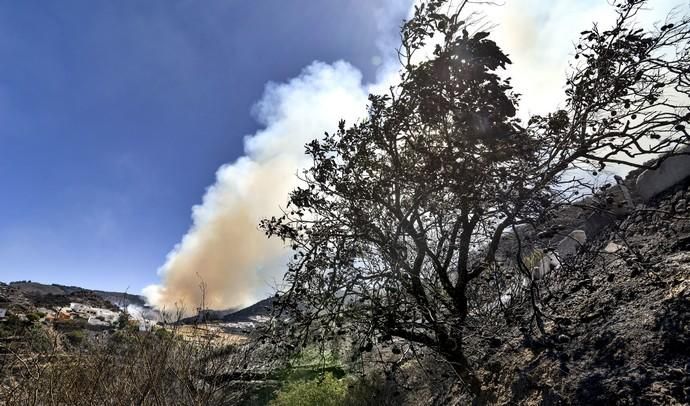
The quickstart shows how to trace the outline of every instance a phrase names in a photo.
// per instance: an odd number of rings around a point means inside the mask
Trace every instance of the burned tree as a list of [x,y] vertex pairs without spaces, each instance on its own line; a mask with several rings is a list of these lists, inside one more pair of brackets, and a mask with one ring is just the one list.
[[[292,191],[283,216],[262,221],[266,233],[289,242],[295,253],[286,276],[287,289],[281,296],[282,309],[291,313],[293,322],[283,338],[293,337],[305,344],[309,339],[326,340],[337,335],[349,335],[365,352],[379,343],[401,340],[433,350],[450,363],[472,393],[480,392],[480,384],[472,372],[471,349],[466,348],[468,336],[480,334],[488,327],[485,315],[488,304],[497,302],[499,293],[485,288],[498,266],[497,253],[503,234],[524,223],[536,224],[592,184],[595,174],[609,164],[642,165],[637,157],[675,150],[687,140],[690,51],[688,44],[690,33],[687,17],[646,32],[633,26],[644,0],[630,0],[615,6],[619,16],[613,28],[602,32],[598,27],[583,32],[567,87],[566,108],[543,117],[536,115],[523,124],[516,114],[519,98],[500,72],[512,62],[486,32],[474,32],[461,20],[467,1],[448,14],[446,0],[433,0],[420,7],[402,29],[400,82],[386,95],[371,95],[367,118],[351,127],[341,121],[338,130],[308,144],[306,150],[314,164],[303,173],[303,185]],[[524,263],[507,272],[524,273]],[[417,55],[433,49],[428,59]]]

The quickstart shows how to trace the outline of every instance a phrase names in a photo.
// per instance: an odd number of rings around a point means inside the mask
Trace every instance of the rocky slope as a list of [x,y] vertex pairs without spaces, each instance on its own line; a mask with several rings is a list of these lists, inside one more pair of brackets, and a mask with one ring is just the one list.
[[641,204],[628,216],[614,223],[589,244],[587,252],[580,255],[569,271],[562,269],[555,280],[541,282],[550,286],[541,288],[546,334],[536,339],[530,338],[516,326],[502,341],[498,348],[479,361],[485,394],[481,402],[486,404],[583,405],[685,405],[690,404],[690,206],[690,192],[687,180],[645,204]]

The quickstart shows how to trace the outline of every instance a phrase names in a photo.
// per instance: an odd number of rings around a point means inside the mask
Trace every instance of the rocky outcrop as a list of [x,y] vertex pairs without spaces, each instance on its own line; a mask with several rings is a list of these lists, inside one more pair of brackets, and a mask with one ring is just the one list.
[[565,237],[560,241],[556,249],[558,256],[563,259],[576,255],[579,250],[583,247],[587,240],[587,235],[585,231],[581,230],[574,230]]
[[[646,201],[651,199],[679,183],[690,177],[690,155],[677,155],[663,160],[657,169],[649,169],[644,171],[637,177],[636,184],[637,193]],[[690,148],[687,147],[680,150],[677,154],[686,154],[690,153]]]

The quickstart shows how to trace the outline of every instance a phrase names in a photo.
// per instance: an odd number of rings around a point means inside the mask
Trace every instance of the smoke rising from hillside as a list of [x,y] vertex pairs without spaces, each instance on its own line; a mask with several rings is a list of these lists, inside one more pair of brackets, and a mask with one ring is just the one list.
[[[360,72],[345,62],[330,64],[316,62],[307,67],[299,76],[285,83],[268,85],[254,112],[264,129],[245,138],[245,155],[218,170],[216,182],[207,191],[202,202],[192,209],[192,227],[168,256],[166,262],[159,270],[161,283],[144,288],[144,293],[152,304],[170,309],[182,302],[189,314],[199,305],[201,298],[199,285],[203,281],[206,285],[205,306],[220,309],[246,305],[268,293],[273,282],[280,279],[285,269],[287,253],[279,241],[267,239],[257,228],[260,218],[279,214],[279,206],[285,203],[289,191],[296,185],[298,169],[305,166],[304,144],[328,131],[333,131],[338,121],[344,119],[351,123],[365,114],[366,95],[370,90],[379,94],[396,81],[397,55],[390,50],[395,41],[389,36],[409,11],[413,0],[389,0],[380,15],[382,37],[377,40],[384,51],[375,63],[379,68],[377,83],[363,86]],[[544,112],[559,104],[569,58],[578,32],[589,27],[592,14],[606,21],[601,4],[592,4],[578,9],[577,18],[569,11],[570,1],[558,0],[555,4],[545,0],[524,0],[510,3],[504,7],[485,7],[481,9],[496,26],[492,35],[516,63],[509,70],[519,93],[524,93],[522,107],[527,112]],[[563,34],[563,27],[568,27],[567,35]],[[529,29],[538,26],[538,32]],[[661,0],[666,3],[678,0]]]
[[286,201],[288,192],[297,184],[296,173],[305,163],[304,144],[335,128],[340,118],[351,122],[363,116],[367,94],[360,72],[345,62],[330,64],[315,62],[303,70],[299,76],[286,83],[267,85],[262,99],[255,107],[254,114],[265,128],[245,138],[245,154],[234,162],[223,166],[217,171],[215,184],[208,188],[201,204],[192,209],[193,226],[169,255],[165,263],[159,270],[161,284],[145,288],[144,293],[152,304],[160,308],[172,309],[181,303],[189,314],[201,304],[201,281],[206,285],[205,306],[216,309],[233,308],[251,303],[261,291],[266,292],[273,281],[280,278],[284,270],[286,252],[278,240],[269,240],[257,227],[262,217],[280,214],[278,207]]

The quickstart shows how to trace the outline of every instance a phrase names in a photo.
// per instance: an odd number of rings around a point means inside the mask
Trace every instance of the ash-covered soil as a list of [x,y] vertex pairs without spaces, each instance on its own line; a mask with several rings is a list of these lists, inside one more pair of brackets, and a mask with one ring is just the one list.
[[630,216],[592,242],[587,252],[578,257],[568,270],[562,269],[540,287],[543,306],[546,335],[534,338],[517,327],[502,340],[497,349],[478,361],[484,386],[483,404],[574,405],[690,405],[690,205],[690,192],[685,183],[645,206],[638,206]]

